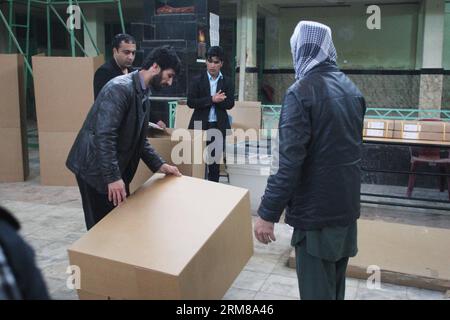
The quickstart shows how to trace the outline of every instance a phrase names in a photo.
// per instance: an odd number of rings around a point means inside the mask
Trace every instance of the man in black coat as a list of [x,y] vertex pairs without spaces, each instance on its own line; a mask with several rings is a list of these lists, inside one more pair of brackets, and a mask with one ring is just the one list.
[[336,51],[332,41],[330,28],[317,22],[301,21],[297,26],[291,39],[292,52],[297,81],[287,90],[282,107],[279,124],[279,167],[277,172],[269,177],[264,195],[258,211],[259,218],[255,222],[255,236],[261,242],[267,244],[274,240],[274,223],[279,221],[282,212],[286,208],[286,223],[294,227],[294,231],[291,243],[296,249],[297,272],[301,299],[345,299],[345,275],[349,258],[357,255],[357,220],[360,216],[361,156],[363,121],[366,107],[364,98],[359,90],[347,76],[338,69]]
[[224,146],[224,138],[226,134],[226,130],[231,128],[227,112],[234,107],[234,89],[231,80],[223,75],[220,70],[223,65],[224,52],[222,48],[218,46],[212,46],[207,52],[207,59],[206,64],[207,70],[191,80],[188,94],[187,105],[194,110],[188,129],[197,129],[208,130],[208,137],[207,146],[217,146],[208,152],[211,156],[208,165],[208,180],[218,182],[220,175],[220,164],[222,157]]
[[[136,51],[136,41],[131,35],[125,34],[118,34],[114,36],[112,44],[113,46],[113,58],[108,61],[98,68],[94,76],[94,95],[95,100],[103,87],[112,79],[119,76],[133,72],[136,69],[132,66],[135,59]],[[166,110],[161,111],[161,107],[155,103],[150,110],[150,120],[165,129],[167,124],[163,120],[162,114],[160,114]]]
[[148,97],[151,93],[151,89],[156,90],[164,86],[171,86],[175,74],[180,70],[180,61],[173,48],[165,46],[156,48],[145,58],[141,70],[117,77],[107,83],[95,101],[76,139],[67,159],[66,165],[76,176],[82,199],[87,229],[91,228],[115,207],[125,200],[129,192],[129,185],[133,178],[141,158],[153,173],[157,171],[167,174],[180,175],[178,169],[165,163],[148,142],[146,135],[148,123],[150,103]]
[[115,77],[130,73],[135,70],[132,66],[136,55],[136,41],[131,35],[125,34],[118,34],[114,36],[112,44],[113,46],[113,57],[96,70],[94,77],[94,97],[96,99],[101,90],[106,84],[109,81]]
[[30,300],[28,299],[36,300],[50,299],[47,288],[41,273],[36,265],[34,251],[22,238],[19,234],[20,226],[19,222],[7,211],[0,207],[0,300]]

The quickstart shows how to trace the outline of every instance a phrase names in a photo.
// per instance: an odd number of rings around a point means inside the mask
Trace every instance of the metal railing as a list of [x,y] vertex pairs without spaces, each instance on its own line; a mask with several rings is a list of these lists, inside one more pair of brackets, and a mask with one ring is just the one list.
[[[440,119],[443,121],[450,121],[450,110],[430,109],[411,109],[389,108],[367,108],[365,117],[367,118],[393,120],[406,120],[433,119]],[[263,127],[266,129],[272,129],[274,124],[279,120],[282,105],[261,105],[263,120]],[[173,127],[175,119],[175,113],[177,105],[177,101],[171,101],[169,104],[169,116],[170,114],[169,126]]]

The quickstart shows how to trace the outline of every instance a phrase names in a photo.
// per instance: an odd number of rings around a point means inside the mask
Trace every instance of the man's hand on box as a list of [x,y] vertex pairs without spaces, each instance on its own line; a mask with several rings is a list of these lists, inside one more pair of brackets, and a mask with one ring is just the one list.
[[160,173],[163,173],[167,175],[171,175],[178,176],[178,177],[182,176],[177,167],[176,166],[172,166],[165,163],[165,164],[162,165],[159,170]]
[[108,198],[110,202],[113,202],[114,206],[118,206],[119,205],[126,200],[127,195],[125,186],[124,181],[121,179],[112,183],[108,184]]
[[165,123],[161,120],[156,123],[156,124],[163,129],[166,129],[167,127]]

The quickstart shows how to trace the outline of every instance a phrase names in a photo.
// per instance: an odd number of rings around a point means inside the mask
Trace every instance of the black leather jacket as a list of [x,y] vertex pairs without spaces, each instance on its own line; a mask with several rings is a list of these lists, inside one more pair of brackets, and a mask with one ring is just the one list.
[[[1,268],[7,266],[12,270],[14,281],[11,280],[7,281],[0,286],[0,296],[4,299],[46,300],[50,298],[44,279],[41,272],[36,265],[35,253],[32,247],[19,235],[20,225],[16,218],[7,211],[0,207],[0,247],[7,261],[0,262],[0,280],[4,280],[4,270]],[[6,292],[2,292],[6,289]]]
[[146,136],[150,109],[148,98],[141,86],[138,71],[129,74],[117,77],[107,83],[100,93],[88,114],[69,154],[66,165],[70,170],[101,193],[107,193],[107,185],[112,182],[123,179],[126,184],[131,182],[141,158],[153,172],[158,171],[164,161],[155,151],[148,142]]
[[364,98],[352,81],[335,66],[330,64],[323,64],[314,68],[303,78],[293,84],[287,91],[281,112],[279,126],[279,170],[269,177],[267,186],[258,213],[265,221],[278,222],[282,212],[286,207],[286,223],[303,230],[313,230],[335,226],[345,226],[357,220],[360,214],[360,193],[361,177],[360,168],[362,141],[363,120],[366,108]]

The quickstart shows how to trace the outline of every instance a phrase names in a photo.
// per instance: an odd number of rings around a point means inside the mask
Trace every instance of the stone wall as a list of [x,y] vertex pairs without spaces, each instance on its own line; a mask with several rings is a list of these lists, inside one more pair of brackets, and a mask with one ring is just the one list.
[[443,83],[442,102],[442,109],[449,110],[450,110],[450,73],[444,75]]
[[[419,95],[420,75],[416,74],[401,74],[397,75],[371,74],[361,74],[348,74],[349,78],[357,85],[365,97],[368,107],[395,108],[418,108]],[[267,84],[273,87],[275,92],[274,97],[274,104],[281,104],[284,96],[285,92],[294,81],[294,74],[291,72],[287,73],[265,73],[263,77],[263,83]]]

